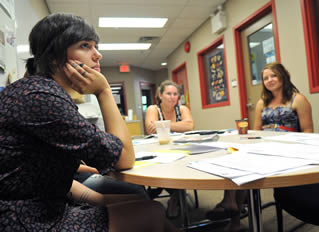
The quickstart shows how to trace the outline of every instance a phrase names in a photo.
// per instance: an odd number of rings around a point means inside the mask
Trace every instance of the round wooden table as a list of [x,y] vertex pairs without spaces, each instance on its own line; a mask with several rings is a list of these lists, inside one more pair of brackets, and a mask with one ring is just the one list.
[[[202,159],[222,156],[227,154],[226,149],[218,151],[196,155],[190,155],[182,159],[166,164],[153,164],[139,168],[135,168],[115,173],[117,178],[130,183],[148,186],[186,190],[196,189],[197,190],[248,190],[249,202],[248,201],[250,230],[256,232],[262,231],[261,210],[260,189],[302,185],[317,183],[319,182],[319,166],[314,166],[311,168],[301,170],[294,172],[268,177],[239,186],[230,180],[223,178],[188,167],[187,166],[190,162]],[[168,145],[148,144],[135,146],[135,151],[147,151],[164,150],[174,148],[172,144]],[[246,143],[253,143],[257,140],[251,141],[241,140],[239,135],[220,136],[220,141],[232,142],[241,144]],[[278,135],[278,132],[253,131],[253,136],[265,136]],[[185,190],[180,193],[185,195]],[[185,224],[188,224],[188,219],[186,219]]]

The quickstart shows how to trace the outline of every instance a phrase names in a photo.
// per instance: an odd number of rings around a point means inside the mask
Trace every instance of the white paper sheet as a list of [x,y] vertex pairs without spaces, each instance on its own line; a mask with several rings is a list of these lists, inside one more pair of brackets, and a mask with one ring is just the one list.
[[239,151],[232,154],[213,158],[202,160],[200,162],[206,162],[224,167],[232,168],[234,169],[246,171],[259,174],[264,175],[268,173],[274,173],[279,171],[286,170],[293,168],[299,167],[313,163],[312,160],[301,159],[295,158],[289,158],[285,157],[277,156],[257,155]]
[[229,179],[235,183],[235,184],[240,185],[247,183],[264,178],[268,176],[272,176],[285,173],[293,172],[298,170],[310,168],[311,166],[312,165],[307,165],[289,169],[274,172],[265,174],[254,173],[252,172],[235,169],[234,168],[224,167],[207,162],[206,163],[204,159],[200,161],[195,161],[188,164],[188,167],[192,168],[208,173],[225,178]]
[[268,136],[262,137],[266,140],[271,140],[288,142],[292,142],[306,144],[310,145],[319,146],[319,134],[313,133],[298,133],[290,132],[284,135]]
[[313,161],[313,164],[318,164],[319,162],[319,150],[318,146],[302,144],[298,144],[298,143],[293,144],[274,142],[261,142],[263,143],[253,144],[248,144],[244,147],[241,149],[249,153],[260,154],[275,156],[289,157],[292,158],[308,159]]
[[155,156],[155,158],[151,159],[143,160],[152,163],[170,163],[185,157],[186,153],[182,152],[143,152],[136,152],[135,157],[136,158],[140,158],[150,156]]

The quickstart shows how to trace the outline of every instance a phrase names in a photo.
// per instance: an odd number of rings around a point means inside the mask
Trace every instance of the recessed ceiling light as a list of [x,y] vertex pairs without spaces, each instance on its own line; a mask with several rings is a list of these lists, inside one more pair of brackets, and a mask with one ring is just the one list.
[[98,46],[99,50],[146,50],[150,48],[151,44],[152,43],[105,43],[103,44],[99,44]]
[[163,28],[166,23],[168,19],[166,18],[131,18],[125,17],[127,18],[113,17],[99,17],[99,27],[105,27],[126,28]]
[[166,66],[167,64],[167,62],[162,62],[161,64],[162,66]]

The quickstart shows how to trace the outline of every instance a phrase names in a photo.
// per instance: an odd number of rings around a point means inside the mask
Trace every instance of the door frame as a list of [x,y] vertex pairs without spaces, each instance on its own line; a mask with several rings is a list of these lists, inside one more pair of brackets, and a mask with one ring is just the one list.
[[185,71],[185,80],[187,84],[187,86],[184,86],[184,90],[186,89],[185,87],[187,87],[188,97],[188,104],[189,105],[185,104],[190,110],[190,98],[188,80],[186,64],[186,62],[183,62],[182,64],[177,67],[173,70],[172,71],[172,81],[176,83],[177,83],[177,74],[180,70],[184,69]]
[[125,82],[123,81],[119,81],[117,82],[109,82],[109,84],[110,86],[114,84],[115,85],[121,85],[123,90],[124,106],[124,113],[126,116],[128,112],[127,108],[127,104],[126,91]]
[[276,60],[280,63],[280,58],[279,39],[278,32],[277,19],[275,5],[275,0],[271,0],[270,2],[266,4],[247,18],[243,20],[243,21],[233,28],[233,30],[235,45],[236,63],[238,76],[237,81],[238,79],[238,88],[239,92],[240,106],[241,118],[248,118],[248,112],[246,104],[247,104],[247,93],[245,81],[245,76],[243,54],[242,42],[241,37],[241,32],[248,27],[257,21],[261,18],[269,13],[272,13],[273,21],[273,28],[275,45],[276,55]]
[[[142,96],[142,91],[144,86],[150,87],[152,90],[153,95],[152,98],[153,103],[156,104],[156,91],[155,84],[151,82],[145,81],[139,81],[140,95],[140,99]],[[141,104],[141,112],[140,110],[142,117],[142,123],[141,123],[143,127],[144,134],[146,134],[145,122],[145,118],[144,116],[142,106],[142,102]]]

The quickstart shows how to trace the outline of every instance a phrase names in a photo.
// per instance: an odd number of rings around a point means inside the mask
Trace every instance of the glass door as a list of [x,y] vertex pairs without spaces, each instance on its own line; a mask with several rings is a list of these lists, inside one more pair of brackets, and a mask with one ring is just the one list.
[[257,101],[261,98],[262,85],[261,72],[264,66],[269,63],[276,61],[276,52],[275,48],[274,35],[272,25],[272,14],[270,13],[265,16],[254,23],[242,31],[241,35],[243,51],[244,64],[245,78],[245,82],[247,94],[247,101],[248,117],[250,128],[253,128],[255,117],[255,109]]

